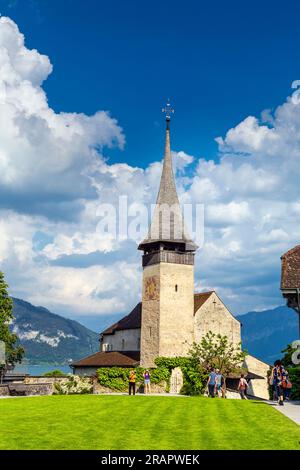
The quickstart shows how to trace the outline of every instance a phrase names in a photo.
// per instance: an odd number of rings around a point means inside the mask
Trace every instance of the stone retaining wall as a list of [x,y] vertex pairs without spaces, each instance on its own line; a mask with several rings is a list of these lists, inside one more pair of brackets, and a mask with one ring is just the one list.
[[0,388],[0,396],[9,396],[9,390],[8,385],[4,384],[3,386],[1,383]]
[[[104,394],[115,393],[116,391],[109,388],[105,387],[100,384],[99,383],[97,379],[95,379],[93,383],[93,394]],[[165,381],[160,384],[151,384],[151,393],[156,393],[154,394],[161,393],[165,393],[167,385]],[[137,393],[144,393],[144,387],[145,386],[141,385],[137,387]],[[123,393],[127,393],[127,389],[123,391]]]

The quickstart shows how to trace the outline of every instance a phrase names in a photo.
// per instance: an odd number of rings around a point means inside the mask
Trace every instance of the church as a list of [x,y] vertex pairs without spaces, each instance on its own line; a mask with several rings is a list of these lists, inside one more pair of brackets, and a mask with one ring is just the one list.
[[[155,367],[154,361],[158,357],[186,356],[193,342],[199,342],[204,335],[210,331],[217,334],[226,335],[231,343],[238,344],[241,340],[241,324],[229,311],[215,291],[194,293],[194,263],[197,246],[187,233],[177,193],[173,169],[170,141],[170,125],[172,109],[169,104],[165,107],[166,119],[166,128],[164,161],[158,195],[147,237],[137,247],[142,253],[143,276],[142,281],[142,301],[137,304],[130,313],[108,328],[100,334],[100,351],[71,365],[75,374],[83,375],[93,375],[99,367],[135,367],[139,365],[145,368]],[[263,398],[267,398],[267,373],[269,366],[252,356],[248,355],[244,365],[252,375],[251,385],[254,395]]]

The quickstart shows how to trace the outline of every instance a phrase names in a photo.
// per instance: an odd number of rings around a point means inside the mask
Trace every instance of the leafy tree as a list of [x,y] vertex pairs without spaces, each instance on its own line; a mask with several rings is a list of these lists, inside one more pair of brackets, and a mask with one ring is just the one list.
[[189,352],[189,354],[195,364],[197,364],[198,368],[203,371],[209,371],[212,367],[219,369],[225,379],[231,373],[237,373],[243,371],[241,366],[248,352],[241,350],[241,344],[236,345],[229,341],[227,336],[217,335],[209,331],[206,335],[202,337],[200,343],[193,343],[192,347]]
[[4,275],[0,270],[0,341],[4,342],[5,346],[5,363],[0,365],[0,374],[1,380],[8,366],[13,366],[17,363],[21,362],[24,354],[24,350],[18,343],[18,336],[10,331],[9,325],[13,319],[13,312],[12,314],[13,304],[12,300],[9,296],[7,290],[8,286],[5,281]]
[[293,347],[291,343],[281,352],[285,354],[282,359],[282,362],[288,373],[291,383],[292,383],[291,398],[295,400],[300,400],[300,364],[296,364],[292,356],[300,357],[298,352],[300,347],[298,346]]

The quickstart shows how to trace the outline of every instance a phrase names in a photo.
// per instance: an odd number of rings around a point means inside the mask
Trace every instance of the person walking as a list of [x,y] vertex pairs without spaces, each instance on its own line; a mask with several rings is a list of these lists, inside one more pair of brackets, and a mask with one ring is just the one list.
[[134,370],[131,370],[129,376],[129,394],[130,396],[132,391],[133,395],[135,395],[136,391],[136,374]]
[[246,395],[248,384],[244,376],[244,374],[241,374],[241,375],[238,386],[238,390],[240,394],[241,398],[242,399],[246,399],[247,401],[247,397]]
[[216,389],[216,383],[217,375],[214,368],[212,368],[208,378],[207,384],[209,395],[209,397],[213,398],[215,397]]
[[290,396],[292,387],[292,383],[289,377],[288,373],[287,372],[286,379],[286,388],[284,390],[284,397],[285,401],[289,401],[290,400]]
[[150,374],[148,370],[146,370],[143,375],[144,379],[144,393],[146,394],[150,394],[151,392],[150,378]]
[[274,362],[274,366],[272,370],[271,377],[271,381],[276,392],[277,397],[279,406],[283,406],[284,404],[284,390],[286,387],[287,383],[286,379],[287,373],[282,365],[281,361],[279,360],[278,360]]

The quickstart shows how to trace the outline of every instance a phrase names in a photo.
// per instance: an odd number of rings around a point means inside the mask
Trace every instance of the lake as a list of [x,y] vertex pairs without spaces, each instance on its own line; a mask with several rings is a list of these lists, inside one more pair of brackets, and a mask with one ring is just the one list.
[[72,369],[70,368],[68,364],[59,365],[47,364],[38,364],[34,365],[30,364],[19,364],[15,366],[14,372],[24,373],[32,375],[37,375],[35,376],[43,375],[47,372],[59,369],[61,371],[64,373],[72,373]]

